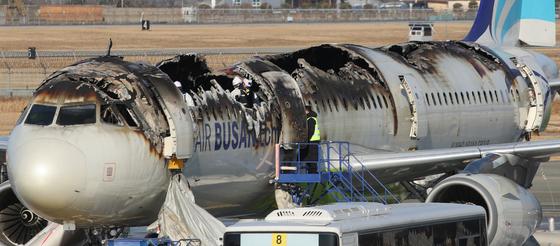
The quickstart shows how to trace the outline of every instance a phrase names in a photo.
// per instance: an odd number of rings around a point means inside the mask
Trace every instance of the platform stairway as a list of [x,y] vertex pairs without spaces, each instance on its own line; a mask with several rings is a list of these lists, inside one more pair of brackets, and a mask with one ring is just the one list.
[[[385,204],[390,203],[399,203],[397,197],[369,170],[359,160],[350,150],[349,142],[328,141],[319,143],[290,143],[276,146],[276,174],[273,181],[281,189],[288,192],[292,197],[292,202],[299,206],[312,206],[328,196],[336,202],[377,202]],[[314,147],[317,151],[317,156],[308,154]]]

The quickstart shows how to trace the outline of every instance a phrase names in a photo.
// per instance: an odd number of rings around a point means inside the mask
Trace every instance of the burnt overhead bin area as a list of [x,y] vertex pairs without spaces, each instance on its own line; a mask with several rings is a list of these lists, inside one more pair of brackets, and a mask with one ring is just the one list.
[[[404,73],[400,70],[413,71],[428,83],[439,83],[452,87],[450,70],[445,64],[451,61],[470,65],[481,78],[501,69],[505,75],[513,80],[513,76],[503,61],[482,46],[466,42],[409,42],[374,49],[356,45],[344,44],[326,44],[300,50],[290,53],[251,58],[220,71],[211,71],[203,56],[192,54],[180,55],[158,63],[157,67],[178,84],[186,99],[192,103],[194,119],[199,122],[231,120],[241,118],[246,121],[248,129],[258,132],[261,125],[266,124],[282,129],[283,142],[303,142],[306,128],[304,105],[312,105],[316,111],[334,112],[375,108],[383,109],[386,113],[385,117],[393,118],[390,133],[396,136],[399,126],[396,105],[388,80],[399,83],[398,78],[394,76],[386,78],[387,71],[382,72],[378,67],[381,63],[394,64],[392,73]],[[397,92],[393,87],[393,94]]]
[[[239,77],[250,81],[248,88],[250,92],[256,94],[256,104],[244,105],[246,109],[263,104],[269,103],[275,98],[270,79],[265,78],[264,73],[274,72],[288,76],[296,82],[304,97],[313,94],[342,102],[342,107],[347,108],[352,106],[356,108],[360,105],[359,99],[361,94],[366,93],[363,97],[368,96],[366,88],[373,86],[386,91],[384,80],[374,66],[362,57],[343,46],[327,45],[322,45],[297,51],[292,53],[253,58],[233,66],[223,71],[211,71],[203,57],[196,54],[182,55],[160,62],[157,66],[173,80],[180,82],[182,92],[187,93],[194,98],[196,107],[201,105],[202,101],[196,99],[208,91],[217,90],[231,93],[235,89],[234,78]],[[333,107],[339,107],[338,103],[333,103]]]
[[[273,97],[264,80],[263,73],[274,71],[287,74],[296,81],[306,104],[320,103],[325,100],[324,107],[337,111],[344,109],[365,107],[375,100],[364,100],[373,96],[371,88],[375,91],[388,91],[387,83],[381,72],[376,67],[373,61],[368,60],[357,50],[364,49],[382,52],[407,67],[414,68],[422,74],[429,74],[437,76],[442,68],[433,62],[446,55],[456,57],[463,57],[474,67],[482,78],[487,72],[503,68],[500,59],[476,44],[461,42],[411,42],[401,44],[372,49],[355,45],[331,45],[327,44],[308,48],[290,53],[253,58],[235,65],[223,71],[211,71],[203,57],[195,54],[177,56],[171,59],[160,62],[157,66],[173,80],[181,83],[181,91],[196,98],[197,94],[212,90],[213,84],[219,85],[219,89],[231,92],[235,89],[232,81],[238,76],[251,81],[248,87],[251,93],[255,93],[257,99],[255,104],[266,103]],[[391,100],[391,95],[387,94],[387,99]],[[249,107],[255,106],[250,103]]]
[[227,121],[243,119],[248,130],[255,131],[257,136],[265,125],[281,130],[282,142],[306,142],[306,119],[304,105],[312,105],[318,111],[327,109],[333,112],[363,109],[373,107],[373,103],[385,104],[384,108],[393,108],[394,102],[383,78],[373,64],[355,52],[343,45],[320,45],[292,53],[252,58],[221,71],[211,71],[203,56],[192,54],[180,55],[161,62],[156,65],[174,81],[185,95],[187,102],[191,102],[193,117],[198,126],[199,132],[204,130],[203,122],[214,121]]

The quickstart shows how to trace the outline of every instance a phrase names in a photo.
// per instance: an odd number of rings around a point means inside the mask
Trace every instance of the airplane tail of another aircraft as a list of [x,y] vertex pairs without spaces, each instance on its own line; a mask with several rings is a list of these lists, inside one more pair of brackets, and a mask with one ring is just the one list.
[[519,45],[538,46],[556,46],[556,21],[555,0],[482,0],[474,23],[470,31],[465,40],[491,46],[515,46]]

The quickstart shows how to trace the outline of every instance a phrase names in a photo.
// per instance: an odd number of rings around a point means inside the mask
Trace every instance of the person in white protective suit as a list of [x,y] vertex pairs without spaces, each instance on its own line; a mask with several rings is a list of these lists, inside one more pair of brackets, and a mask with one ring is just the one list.
[[234,88],[231,93],[231,94],[235,100],[238,100],[241,95],[241,88],[243,81],[243,79],[239,76],[235,76],[235,77],[232,82],[233,88]]

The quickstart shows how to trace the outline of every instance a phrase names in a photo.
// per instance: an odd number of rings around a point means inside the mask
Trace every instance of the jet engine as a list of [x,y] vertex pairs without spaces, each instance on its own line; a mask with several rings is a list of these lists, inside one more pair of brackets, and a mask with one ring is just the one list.
[[493,245],[521,245],[534,233],[542,218],[542,212],[540,204],[534,195],[508,178],[493,174],[467,174],[465,173],[452,176],[439,183],[429,194],[426,202],[455,203],[473,204],[481,206],[486,210],[487,216],[488,241]]
[[40,232],[48,225],[48,221],[45,220],[38,216],[30,210],[25,207],[16,197],[11,188],[10,183],[7,181],[0,185],[0,245],[22,245],[28,242]]

